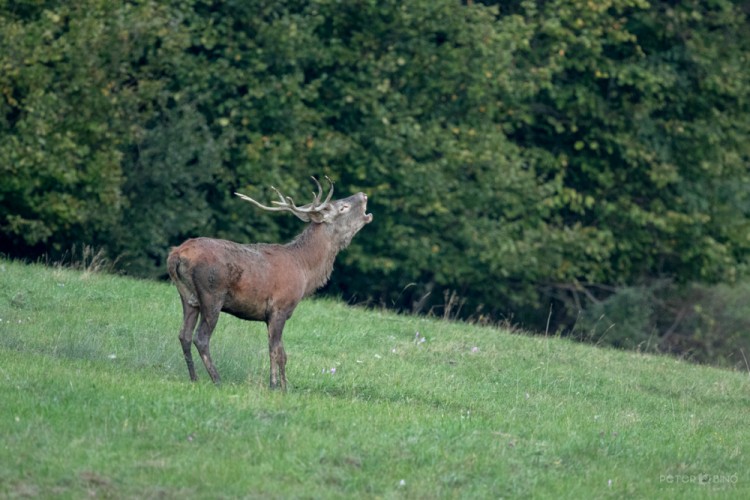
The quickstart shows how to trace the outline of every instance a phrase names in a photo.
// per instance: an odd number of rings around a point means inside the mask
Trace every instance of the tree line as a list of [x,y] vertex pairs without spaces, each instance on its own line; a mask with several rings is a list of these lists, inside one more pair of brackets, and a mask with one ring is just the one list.
[[286,0],[143,0],[126,2],[38,0],[4,0],[0,10],[0,251],[12,257],[62,256],[75,244],[102,248],[121,271],[141,277],[164,277],[167,249],[188,237],[202,235],[245,241],[284,241],[300,230],[297,220],[253,210],[231,195],[238,190],[258,200],[271,199],[270,184],[303,201],[311,191],[310,175],[332,177],[341,196],[361,190],[368,193],[375,220],[340,258],[328,291],[353,301],[481,321],[508,319],[533,328],[595,331],[602,317],[646,318],[631,328],[615,328],[614,345],[636,345],[639,331],[665,338],[683,310],[673,297],[689,297],[696,284],[733,283],[746,276],[750,243],[750,34],[747,1],[542,0],[463,2],[444,0]]

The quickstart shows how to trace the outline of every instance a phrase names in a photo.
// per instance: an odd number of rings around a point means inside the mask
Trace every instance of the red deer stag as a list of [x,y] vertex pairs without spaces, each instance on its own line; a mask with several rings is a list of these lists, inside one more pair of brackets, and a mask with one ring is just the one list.
[[333,183],[326,177],[330,185],[330,190],[325,200],[321,202],[322,188],[317,180],[312,178],[319,190],[312,203],[297,207],[291,199],[272,187],[281,200],[272,202],[277,206],[269,207],[239,193],[234,194],[266,211],[288,211],[309,224],[294,240],[284,245],[272,244],[241,244],[225,240],[206,238],[190,239],[170,252],[167,263],[169,273],[179,292],[183,310],[183,323],[179,336],[191,380],[197,380],[191,350],[194,329],[200,320],[194,342],[200,356],[213,382],[220,383],[220,377],[212,361],[209,348],[210,339],[222,311],[246,320],[263,321],[267,324],[270,359],[270,387],[286,389],[285,365],[287,360],[282,341],[283,329],[298,303],[328,281],[338,252],[348,246],[355,234],[366,224],[372,221],[372,215],[366,213],[367,196],[361,192],[346,198],[332,201]]

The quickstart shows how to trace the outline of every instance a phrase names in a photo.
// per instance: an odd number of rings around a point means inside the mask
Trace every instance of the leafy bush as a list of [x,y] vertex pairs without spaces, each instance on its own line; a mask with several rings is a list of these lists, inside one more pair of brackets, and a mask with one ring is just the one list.
[[653,322],[656,302],[656,288],[652,286],[634,286],[632,287],[623,287],[602,301],[594,302],[581,313],[577,327],[580,331],[580,336],[585,339],[596,343],[623,348],[651,350],[656,346],[651,345],[655,331]]
[[590,300],[587,306],[581,311],[571,336],[584,341],[621,348],[636,349],[642,351],[667,353],[697,362],[728,366],[741,370],[750,370],[750,315],[747,307],[750,302],[750,283],[746,282],[736,285],[721,284],[712,286],[693,284],[686,287],[662,282],[656,282],[651,284],[619,288],[602,300]]
[[723,284],[712,286],[693,285],[684,290],[665,299],[662,318],[669,318],[671,322],[667,323],[662,319],[655,318],[662,334],[659,347],[661,351],[680,355],[699,362],[731,366],[740,370],[750,370],[750,317],[748,309],[750,302],[750,283],[746,282],[733,286]]

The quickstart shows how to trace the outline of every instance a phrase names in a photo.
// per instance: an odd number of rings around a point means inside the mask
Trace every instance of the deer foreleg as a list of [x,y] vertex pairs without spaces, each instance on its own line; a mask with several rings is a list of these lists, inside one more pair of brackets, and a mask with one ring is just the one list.
[[210,349],[209,347],[211,335],[218,321],[219,315],[219,311],[208,310],[207,308],[201,308],[201,319],[194,343],[205,366],[214,384],[220,384],[220,377],[214,365],[210,355]]

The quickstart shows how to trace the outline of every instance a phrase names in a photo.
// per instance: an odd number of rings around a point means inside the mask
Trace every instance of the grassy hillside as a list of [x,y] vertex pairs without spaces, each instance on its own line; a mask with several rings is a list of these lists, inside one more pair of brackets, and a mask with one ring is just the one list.
[[222,316],[211,345],[224,385],[214,388],[201,364],[198,384],[189,383],[177,336],[182,317],[176,290],[164,284],[0,261],[0,497],[48,496],[79,498],[86,496],[183,498],[260,497],[348,498],[356,496],[394,498],[468,498],[528,497],[541,498],[684,498],[713,496],[747,498],[750,493],[749,425],[750,379],[746,374],[691,365],[668,358],[595,348],[560,339],[515,335],[495,329],[361,310],[330,301],[304,301],[285,330],[290,390],[285,394],[269,391],[267,348],[264,325]]

